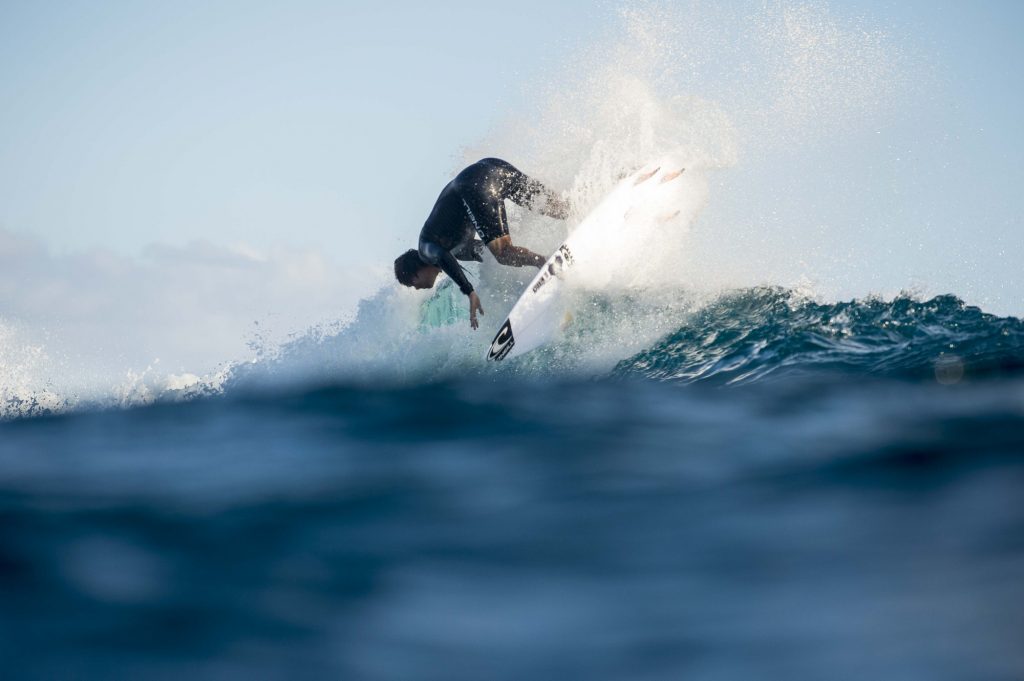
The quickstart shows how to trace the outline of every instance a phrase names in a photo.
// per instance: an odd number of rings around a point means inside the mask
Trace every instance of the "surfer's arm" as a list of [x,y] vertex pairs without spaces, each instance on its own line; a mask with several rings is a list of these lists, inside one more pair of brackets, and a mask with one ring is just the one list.
[[438,266],[458,285],[461,292],[467,296],[473,293],[473,287],[466,276],[464,271],[455,258],[451,253],[445,250]]
[[525,248],[512,245],[511,236],[505,235],[486,243],[489,249],[500,264],[519,267],[529,265],[540,267],[544,264],[545,258]]
[[478,328],[477,313],[484,314],[480,299],[467,278],[463,269],[451,252],[435,243],[421,238],[419,246],[419,254],[422,261],[440,268],[459,286],[462,293],[468,296],[469,300],[470,325],[474,330]]
[[478,322],[476,314],[478,311],[482,316],[484,313],[478,294],[473,290],[469,295],[469,302],[470,324],[472,329],[478,329]]
[[468,280],[464,271],[454,256],[446,249],[429,241],[421,240],[419,247],[419,255],[424,262],[441,268],[459,287],[461,292],[468,296],[473,292],[473,287]]

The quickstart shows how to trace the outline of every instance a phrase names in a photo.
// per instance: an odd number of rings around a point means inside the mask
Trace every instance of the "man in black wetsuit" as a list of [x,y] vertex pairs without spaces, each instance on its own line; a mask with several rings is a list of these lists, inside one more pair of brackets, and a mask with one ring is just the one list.
[[477,312],[484,313],[479,299],[458,261],[482,261],[482,248],[485,243],[500,264],[515,266],[542,266],[546,259],[524,248],[512,245],[504,204],[505,198],[529,209],[536,206],[542,214],[562,219],[568,216],[568,204],[537,181],[530,178],[507,162],[494,158],[486,158],[465,168],[443,189],[420,233],[418,249],[411,249],[395,260],[395,277],[401,284],[419,289],[432,288],[440,271],[444,271],[469,298],[471,328],[478,329]]

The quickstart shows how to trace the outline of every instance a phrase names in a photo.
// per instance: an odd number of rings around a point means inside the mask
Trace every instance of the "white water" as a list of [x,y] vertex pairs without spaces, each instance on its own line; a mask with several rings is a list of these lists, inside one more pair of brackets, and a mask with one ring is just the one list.
[[259,356],[263,348],[276,346],[315,321],[347,319],[362,290],[351,284],[361,278],[371,286],[378,282],[368,273],[355,273],[328,265],[319,254],[297,251],[265,255],[202,243],[180,248],[151,248],[142,258],[134,259],[103,252],[72,255],[55,254],[34,238],[0,231],[0,415],[34,413],[43,410],[96,403],[109,406],[145,403],[159,396],[185,395],[214,390],[232,363]]

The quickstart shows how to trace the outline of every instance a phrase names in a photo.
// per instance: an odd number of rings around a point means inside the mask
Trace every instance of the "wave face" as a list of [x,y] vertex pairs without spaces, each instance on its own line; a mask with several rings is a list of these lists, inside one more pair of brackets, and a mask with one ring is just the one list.
[[[352,323],[330,334],[313,333],[300,337],[260,361],[233,367],[223,384],[228,391],[271,385],[285,377],[298,384],[330,377],[345,382],[374,385],[410,385],[449,380],[566,380],[612,378],[638,378],[677,383],[747,384],[786,377],[893,378],[952,384],[965,380],[1012,375],[1024,368],[1024,321],[1018,318],[994,316],[950,294],[922,300],[904,293],[890,300],[871,298],[832,303],[819,301],[801,292],[779,287],[754,287],[707,297],[680,288],[610,292],[572,291],[567,322],[556,341],[522,357],[496,364],[482,360],[487,334],[469,331],[467,321],[453,317],[447,325],[433,326],[415,322],[430,307],[398,292],[384,292],[366,303]],[[490,291],[495,319],[501,319],[511,303]]]
[[613,374],[685,383],[705,382],[723,384],[748,383],[785,375],[835,372],[843,375],[934,379],[951,384],[967,377],[994,376],[1024,368],[1024,321],[1016,318],[999,318],[967,304],[951,294],[920,301],[903,295],[891,301],[870,299],[828,304],[809,300],[790,290],[768,286],[731,293],[700,309],[675,331],[646,350],[618,363]]

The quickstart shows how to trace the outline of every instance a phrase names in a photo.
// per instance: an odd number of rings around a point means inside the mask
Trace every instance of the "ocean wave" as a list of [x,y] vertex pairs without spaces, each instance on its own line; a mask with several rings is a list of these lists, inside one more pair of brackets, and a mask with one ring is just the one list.
[[906,294],[892,299],[868,298],[836,303],[820,303],[785,288],[761,287],[728,293],[691,314],[679,328],[642,352],[620,362],[612,372],[616,375],[682,382],[745,383],[785,375],[830,372],[904,378],[933,378],[941,383],[955,383],[967,378],[988,376],[1024,370],[1024,320],[990,315],[951,294],[920,301]]
[[1018,372],[1024,367],[1024,320],[991,315],[951,294],[924,299],[905,293],[891,299],[873,297],[827,303],[797,290],[778,287],[754,287],[710,295],[686,289],[610,291],[575,291],[566,303],[566,322],[556,341],[522,357],[494,365],[482,359],[487,335],[469,330],[465,321],[456,315],[445,324],[430,327],[418,319],[430,306],[386,290],[366,302],[350,324],[328,331],[319,328],[284,345],[258,361],[233,367],[223,384],[228,391],[256,386],[334,382],[363,385],[419,385],[452,380],[499,380],[637,378],[686,383],[739,384],[789,376],[841,374],[844,381],[854,376],[936,381],[951,384],[962,380]]

